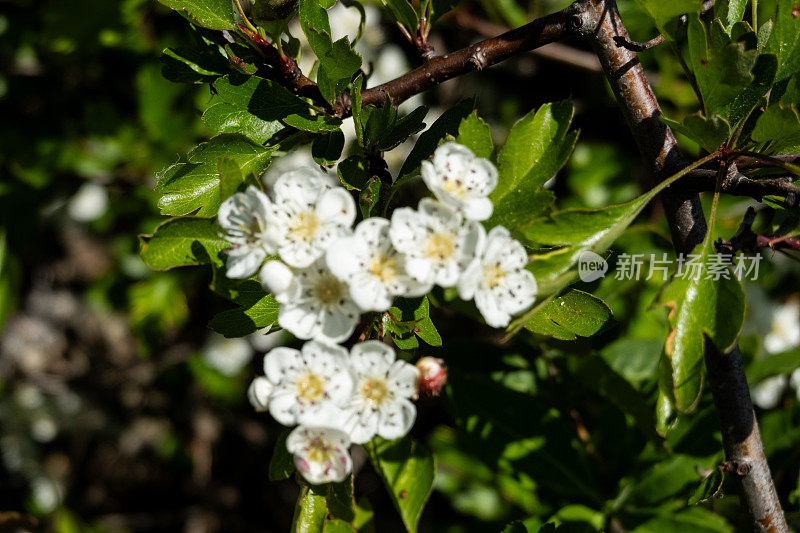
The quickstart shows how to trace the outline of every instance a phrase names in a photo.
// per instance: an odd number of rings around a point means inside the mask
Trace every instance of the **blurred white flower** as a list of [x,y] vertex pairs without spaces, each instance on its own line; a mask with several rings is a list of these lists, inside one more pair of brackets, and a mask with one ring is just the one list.
[[777,406],[787,385],[788,379],[784,374],[767,378],[751,388],[751,396],[754,404],[763,409],[771,409]]
[[362,310],[384,311],[390,307],[395,296],[420,296],[431,290],[432,284],[421,284],[409,276],[405,269],[405,258],[392,247],[389,235],[389,221],[383,218],[372,217],[359,222],[352,236],[339,239],[328,249],[326,257],[328,266],[333,274],[349,283],[351,297]]
[[218,214],[218,221],[225,233],[224,238],[233,245],[228,254],[226,276],[237,280],[247,278],[255,274],[267,255],[276,252],[267,238],[266,217],[271,204],[268,197],[254,186],[250,186],[245,193],[236,193],[224,201],[220,207]]
[[216,333],[211,335],[201,350],[202,357],[207,366],[229,376],[233,376],[239,373],[251,360],[254,352],[250,344],[243,338],[226,338]]
[[349,404],[346,408],[346,419],[344,425],[353,443],[365,443],[377,435],[387,439],[396,439],[406,434],[413,425],[416,415],[416,410],[410,399],[416,395],[419,374],[416,367],[400,360],[395,360],[395,353],[392,348],[376,340],[372,340],[356,344],[351,350],[349,361],[356,378],[354,392]]
[[69,201],[67,208],[69,216],[73,219],[79,222],[91,222],[103,216],[107,210],[109,201],[106,187],[92,182],[87,182],[80,186],[78,190]]
[[247,338],[254,349],[258,352],[266,352],[273,348],[286,344],[290,338],[290,334],[283,330],[279,329],[275,331],[270,331],[272,327],[267,327],[250,334]]
[[764,338],[764,347],[767,352],[772,354],[786,351],[800,347],[800,303],[794,299],[773,310],[771,325],[771,329]]
[[474,298],[477,307],[488,324],[493,327],[505,327],[509,324],[511,316],[525,310],[534,303],[537,292],[537,285],[533,274],[524,268],[529,260],[523,245],[511,237],[509,231],[502,226],[496,226],[489,232],[484,244],[479,251],[479,259],[466,270],[460,280],[458,288],[460,297],[466,300]]
[[350,441],[346,433],[336,428],[298,426],[288,436],[286,442],[287,450],[294,455],[294,460],[297,470],[309,483],[316,484],[343,481],[352,469],[352,461],[348,451]]
[[31,483],[31,497],[39,511],[46,514],[55,510],[61,502],[63,490],[57,482],[47,477],[40,476],[33,479]]
[[[326,408],[343,406],[353,393],[353,379],[348,367],[347,352],[343,347],[310,341],[305,343],[300,351],[285,347],[275,348],[266,355],[264,361],[264,368],[266,376],[272,386],[268,401],[270,414],[283,425],[326,423],[330,420],[319,420]],[[262,383],[257,383],[253,394],[260,394],[259,404],[263,404],[263,396],[268,388]]]
[[488,160],[476,157],[467,147],[454,142],[450,142],[442,145],[436,149],[432,161],[423,161],[421,169],[422,178],[427,186],[441,202],[462,212],[465,218],[473,220],[484,221],[492,215],[493,207],[488,197],[497,185],[498,175],[495,166]]
[[285,263],[293,267],[308,267],[323,254],[333,240],[348,233],[355,218],[355,203],[352,197],[344,188],[336,186],[336,181],[318,169],[307,167],[298,169],[280,176],[274,184],[272,197],[273,201],[267,219],[267,234],[270,242]]
[[429,198],[424,198],[420,202],[417,210],[406,208],[396,209],[393,214],[390,229],[390,236],[394,248],[406,256],[406,270],[411,277],[420,284],[435,283],[443,287],[452,287],[456,285],[462,272],[475,260],[478,249],[482,246],[485,235],[484,229],[478,222],[466,220],[454,209]]
[[311,267],[292,270],[278,261],[269,261],[261,271],[261,283],[272,293],[279,304],[278,321],[279,325],[300,339],[313,339],[331,343],[341,342],[351,335],[358,322],[361,311],[351,297],[348,285],[329,270],[324,258],[320,258]]
[[53,418],[45,414],[36,416],[32,419],[30,429],[31,437],[38,442],[45,443],[52,441],[58,435],[58,427]]

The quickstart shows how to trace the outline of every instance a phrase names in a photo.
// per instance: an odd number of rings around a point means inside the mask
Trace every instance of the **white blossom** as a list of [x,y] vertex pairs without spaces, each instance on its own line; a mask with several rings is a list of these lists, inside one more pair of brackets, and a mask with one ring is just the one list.
[[[266,378],[272,386],[271,390],[262,382],[254,381],[253,386],[254,405],[259,406],[268,403],[269,412],[279,423],[289,426],[297,424],[310,424],[319,423],[320,419],[327,408],[344,406],[353,394],[353,379],[347,363],[347,352],[343,347],[310,341],[305,343],[301,350],[284,347],[279,347],[272,350],[264,357],[264,369]],[[268,394],[268,402],[264,402],[264,394]]]
[[347,339],[352,333],[360,318],[360,309],[350,296],[350,290],[347,283],[341,280],[328,269],[323,257],[307,268],[292,269],[277,261],[271,261],[264,265],[260,275],[261,282],[268,291],[272,293],[279,304],[278,319],[279,325],[300,339],[314,339],[335,344]]
[[309,266],[323,254],[332,241],[347,234],[355,218],[355,203],[352,197],[344,188],[335,186],[331,178],[318,169],[305,167],[281,175],[275,182],[272,193],[273,200],[268,216],[269,231],[268,238],[284,262],[293,267],[303,268]]
[[218,221],[225,233],[224,238],[233,245],[228,253],[227,268],[226,274],[229,278],[240,279],[248,278],[254,274],[268,255],[274,253],[275,249],[269,242],[266,235],[267,227],[266,217],[271,206],[269,198],[257,188],[251,186],[243,193],[236,193],[223,202],[218,213]]
[[420,202],[417,210],[401,208],[395,210],[392,217],[390,229],[390,238],[395,249],[405,255],[405,271],[417,282],[422,285],[435,283],[443,287],[452,287],[456,285],[461,274],[475,259],[477,251],[482,245],[485,238],[485,231],[478,222],[463,219],[455,209],[429,198],[424,198]]
[[355,388],[349,404],[345,409],[347,414],[344,424],[353,443],[365,443],[377,435],[387,439],[396,439],[406,434],[413,425],[416,415],[416,410],[410,399],[415,396],[417,391],[418,371],[414,366],[396,359],[392,348],[378,341],[372,340],[357,344],[352,348],[349,361],[355,377]]
[[504,327],[509,324],[511,316],[525,310],[533,304],[537,291],[537,285],[533,274],[524,268],[528,261],[528,257],[521,243],[512,238],[508,230],[501,226],[497,226],[489,232],[484,244],[481,248],[479,259],[466,270],[459,283],[459,296],[466,300],[474,298],[477,307],[488,324],[493,327]]
[[206,365],[228,376],[233,376],[239,373],[251,360],[253,356],[253,349],[248,341],[243,338],[226,338],[218,334],[212,334],[202,348],[201,353],[204,361]]
[[771,409],[777,406],[783,394],[787,384],[788,378],[784,375],[777,375],[765,379],[756,385],[751,390],[751,396],[754,404],[763,409]]
[[299,426],[288,435],[286,442],[287,450],[294,455],[295,466],[300,474],[310,483],[317,484],[343,481],[352,469],[352,461],[348,451],[350,441],[347,434],[339,429],[329,427]]
[[495,166],[488,160],[476,157],[469,148],[454,142],[450,142],[442,145],[436,149],[432,161],[423,161],[421,169],[422,178],[427,186],[441,202],[460,210],[466,218],[480,221],[488,219],[492,215],[493,207],[488,197],[497,185],[498,175]]
[[771,354],[783,352],[800,347],[800,304],[796,301],[792,300],[774,310],[772,314],[771,329],[764,338],[764,347],[767,352]]
[[82,185],[70,200],[67,209],[70,217],[79,222],[90,222],[98,219],[104,215],[108,208],[109,200],[106,187],[97,183],[87,182]]
[[248,399],[256,411],[260,412],[264,412],[268,410],[270,397],[274,386],[266,376],[258,376],[251,382],[247,392]]
[[362,310],[384,311],[390,307],[395,296],[420,296],[428,292],[432,287],[431,283],[421,284],[406,273],[405,257],[394,249],[389,238],[389,220],[372,216],[359,223],[352,236],[337,240],[327,251],[327,263],[332,273],[349,284],[351,297]]

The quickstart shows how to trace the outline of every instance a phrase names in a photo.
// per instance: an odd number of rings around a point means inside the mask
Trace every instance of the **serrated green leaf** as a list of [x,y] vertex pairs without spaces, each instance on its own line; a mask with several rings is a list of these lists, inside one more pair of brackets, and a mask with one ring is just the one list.
[[373,176],[368,181],[361,191],[359,198],[359,207],[363,218],[368,219],[380,198],[380,192],[382,184],[381,180],[377,176]]
[[478,116],[474,110],[470,115],[462,120],[459,126],[458,133],[456,141],[470,149],[476,156],[481,158],[490,159],[494,150],[490,126]]
[[690,14],[699,13],[702,7],[702,0],[680,0],[669,2],[665,2],[658,0],[636,0],[636,3],[647,13],[661,33],[672,40],[676,39],[678,27],[677,21],[678,17],[684,14]]
[[551,192],[541,189],[545,182],[556,174],[567,161],[577,139],[578,131],[568,132],[574,111],[570,101],[562,101],[541,106],[538,110],[532,111],[514,125],[498,157],[498,185],[490,196],[494,206],[494,213],[487,223],[490,227],[500,224],[517,234],[520,227],[540,215],[550,206],[554,197]]
[[286,116],[283,120],[286,124],[300,130],[312,133],[316,133],[333,132],[339,130],[342,123],[341,118],[323,114],[313,115],[306,113],[301,114],[293,114]]
[[419,347],[417,336],[431,346],[441,346],[442,340],[435,326],[429,316],[429,302],[427,296],[419,298],[400,298],[397,302],[396,306],[390,307],[382,317],[382,325],[384,332],[389,331],[393,341],[400,350],[410,350]]
[[303,488],[298,499],[295,509],[291,533],[323,533],[325,521],[328,512],[326,504],[326,499],[322,488],[314,486],[308,486]]
[[[700,397],[704,376],[704,350],[706,337],[720,350],[727,351],[735,341],[743,325],[745,306],[745,296],[740,281],[726,268],[729,279],[721,278],[715,281],[709,271],[710,258],[714,251],[712,238],[708,237],[694,251],[696,258],[696,271],[687,270],[683,276],[675,276],[662,292],[659,298],[660,303],[669,309],[669,321],[672,329],[665,345],[666,358],[663,362],[668,368],[671,378],[660,383],[660,393],[670,399],[676,409],[681,412],[693,411]],[[707,235],[712,235],[715,222],[712,218]]]
[[278,316],[279,304],[274,300],[273,296],[265,291],[260,283],[252,279],[242,281],[229,279],[225,276],[224,269],[215,270],[212,288],[218,293],[233,301],[238,307],[224,311],[214,316],[208,325],[211,329],[228,337],[242,337],[263,328],[276,325]]
[[140,235],[140,254],[144,262],[151,268],[157,270],[167,270],[175,267],[206,264],[222,264],[221,251],[229,247],[229,243],[220,236],[220,229],[215,220],[191,217],[170,219],[159,226],[153,235]]
[[730,136],[731,132],[729,123],[723,118],[718,115],[713,115],[707,118],[701,115],[691,115],[684,118],[683,123],[680,123],[661,116],[660,120],[669,126],[675,131],[685,135],[696,142],[707,151],[712,152],[718,149],[722,143],[726,141]]
[[276,148],[266,148],[239,134],[221,134],[198,146],[187,155],[186,159],[171,166],[161,173],[155,190],[163,195],[158,202],[162,214],[171,215],[182,215],[195,212],[197,216],[209,217],[215,215],[220,205],[218,159],[224,157],[233,159],[245,174],[253,173],[260,174],[269,166],[271,154]]
[[761,143],[770,143],[770,148],[776,152],[780,152],[783,148],[797,146],[800,142],[800,116],[794,106],[786,106],[779,103],[770,106],[759,116],[751,135],[752,140]]
[[403,25],[412,35],[415,34],[419,20],[418,15],[412,4],[407,0],[381,0],[384,5],[389,9],[399,23]]
[[714,4],[715,15],[720,18],[728,34],[730,34],[733,27],[736,23],[743,20],[743,19],[748,2],[747,0],[723,0]]
[[316,136],[312,144],[312,156],[319,165],[332,165],[336,163],[341,156],[345,140],[344,135],[339,129],[328,134]]
[[284,120],[291,115],[306,115],[310,118],[309,105],[276,83],[259,77],[235,75],[222,77],[213,84],[215,95],[210,105],[203,114],[203,120],[209,128],[216,132],[238,132],[259,143],[264,143],[277,133],[285,129]]
[[388,490],[394,504],[398,510],[408,532],[416,533],[420,515],[433,487],[435,468],[434,458],[430,451],[422,445],[407,437],[391,442],[376,437],[365,446],[372,463]]
[[[598,298],[588,293],[573,289],[571,289],[564,294],[550,300],[544,305],[538,309],[534,316],[537,320],[525,322],[525,328],[537,333],[548,335],[555,331],[557,338],[564,340],[573,340],[576,334],[583,337],[590,337],[604,330],[613,320],[613,314],[606,304]],[[560,328],[544,327],[542,331],[537,331],[535,326],[542,326],[545,318]],[[563,329],[571,334],[569,338],[564,338]]]
[[233,3],[229,0],[158,0],[163,4],[175,10],[189,20],[207,28],[218,30],[228,30],[236,28],[236,20],[233,9]]
[[388,151],[393,149],[410,137],[422,130],[425,126],[424,120],[429,108],[425,106],[420,106],[398,120],[394,121],[392,127],[377,143],[376,150],[383,151]]
[[791,76],[800,70],[800,16],[798,16],[798,5],[796,0],[777,0],[776,15],[774,25],[766,49],[767,51],[776,53],[778,57],[778,66],[775,81],[781,81]]
[[223,202],[237,191],[237,189],[245,183],[244,177],[236,161],[230,158],[223,157],[218,159],[218,172],[220,176],[220,199]]
[[295,470],[295,467],[293,455],[286,449],[286,440],[291,430],[287,428],[283,428],[277,438],[269,466],[268,477],[270,481],[275,481],[288,479]]

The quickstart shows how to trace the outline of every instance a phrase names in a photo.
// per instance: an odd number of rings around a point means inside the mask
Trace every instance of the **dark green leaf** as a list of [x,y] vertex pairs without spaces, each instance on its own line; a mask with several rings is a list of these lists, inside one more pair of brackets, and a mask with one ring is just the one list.
[[389,151],[396,147],[411,136],[422,130],[425,126],[424,119],[429,109],[425,106],[420,106],[394,123],[391,129],[377,144],[377,149],[381,151]]
[[332,132],[339,130],[342,122],[340,118],[327,115],[312,115],[307,112],[302,114],[292,114],[287,116],[282,120],[287,124],[300,130],[313,133]]
[[278,436],[269,466],[269,472],[268,476],[270,481],[275,481],[288,479],[295,470],[294,460],[293,456],[286,448],[286,440],[291,429],[284,428]]
[[723,0],[714,4],[715,15],[721,19],[726,31],[730,34],[733,27],[736,22],[742,21],[744,16],[747,5],[747,0]]
[[242,337],[268,326],[274,326],[277,322],[279,304],[266,292],[258,281],[252,280],[237,281],[228,279],[225,275],[224,269],[215,271],[212,287],[218,293],[233,301],[238,307],[221,312],[212,318],[209,325],[213,330],[227,337]]
[[708,118],[701,115],[692,115],[685,117],[683,123],[676,122],[661,116],[660,119],[675,131],[685,135],[696,142],[707,151],[712,152],[718,149],[722,143],[726,141],[730,136],[730,126],[726,120],[718,115],[713,115]]
[[755,360],[750,366],[747,373],[750,383],[755,384],[770,377],[778,375],[787,375],[792,373],[795,369],[800,368],[800,348],[795,350],[774,354],[761,358]]
[[233,10],[233,3],[229,0],[158,0],[163,4],[177,11],[189,20],[207,28],[219,30],[229,30],[236,28],[236,19]]
[[432,490],[435,468],[433,455],[422,445],[407,437],[396,441],[387,441],[377,437],[365,446],[374,467],[384,482],[397,509],[409,533],[416,533],[418,521],[424,506]]
[[215,220],[199,218],[188,217],[170,219],[159,226],[153,235],[143,235],[139,236],[140,244],[140,254],[145,263],[151,268],[158,270],[167,270],[175,267],[192,265],[209,264],[213,263],[221,265],[223,261],[219,253],[231,245],[220,236],[220,229]]
[[357,533],[356,528],[347,522],[339,519],[329,519],[325,521],[324,528],[324,533]]
[[456,141],[470,149],[476,156],[481,158],[490,159],[494,150],[490,127],[487,123],[477,116],[477,112],[473,111],[468,117],[464,118],[459,126],[458,133]]
[[340,129],[325,135],[320,135],[314,138],[312,145],[312,155],[315,161],[321,165],[332,165],[336,163],[341,156],[345,141],[344,136]]
[[779,103],[770,106],[758,118],[751,134],[753,140],[760,143],[770,143],[773,150],[780,152],[782,148],[797,146],[800,142],[800,117],[795,106],[787,106]]
[[666,2],[658,0],[636,0],[636,2],[650,17],[658,28],[659,32],[671,39],[675,40],[678,27],[677,20],[680,15],[687,14],[699,13],[702,6],[702,0],[679,0],[670,2]]
[[380,178],[372,176],[361,191],[359,198],[359,205],[363,218],[368,218],[371,214],[373,210],[380,198],[380,192],[382,184]]
[[528,529],[524,526],[525,525],[521,522],[516,521],[508,524],[504,528],[502,533],[528,533]]
[[356,507],[354,496],[353,476],[350,473],[345,480],[339,483],[328,483],[327,488],[326,499],[329,512],[332,516],[343,520],[346,522],[351,522],[355,519]]
[[231,196],[245,183],[243,174],[236,161],[230,158],[223,157],[218,159],[218,172],[220,176],[220,196],[222,203]]
[[271,154],[276,148],[266,148],[239,134],[221,134],[198,146],[187,155],[186,159],[171,166],[161,172],[155,190],[163,195],[158,203],[162,213],[168,215],[182,215],[194,212],[199,216],[209,217],[215,215],[220,204],[218,164],[218,158],[225,157],[233,159],[239,166],[243,173],[261,174],[269,164]]
[[199,83],[209,83],[223,75],[228,69],[228,62],[221,54],[209,47],[203,50],[178,48],[168,48],[163,51],[160,57],[162,68],[162,75],[167,79],[174,82]]
[[734,530],[723,517],[701,507],[691,507],[679,512],[668,512],[651,519],[632,530],[632,533],[661,533],[669,531],[690,531],[694,533],[730,533]]
[[392,13],[398,22],[399,22],[409,30],[412,35],[416,32],[417,26],[419,22],[417,14],[412,4],[407,0],[382,0],[382,2]]
[[693,492],[690,496],[687,503],[689,505],[696,505],[713,500],[716,497],[721,496],[722,487],[724,480],[724,474],[721,468],[717,467],[711,472]]
[[369,180],[370,176],[368,169],[368,163],[362,156],[354,155],[340,162],[337,167],[337,173],[341,182],[346,189],[353,190],[362,190]]
[[442,340],[429,315],[429,302],[427,296],[419,298],[402,298],[398,300],[396,306],[391,307],[382,317],[382,326],[385,332],[390,332],[393,341],[401,350],[411,350],[419,346],[416,336],[432,346],[441,346]]

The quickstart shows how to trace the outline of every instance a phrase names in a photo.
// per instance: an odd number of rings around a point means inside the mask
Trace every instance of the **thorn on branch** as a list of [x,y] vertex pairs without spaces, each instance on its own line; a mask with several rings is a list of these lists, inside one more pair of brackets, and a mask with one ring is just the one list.
[[640,42],[632,41],[623,36],[614,36],[614,42],[619,46],[635,52],[640,52],[654,47],[666,41],[663,35],[660,34],[647,42]]
[[752,469],[752,465],[748,462],[731,460],[732,461],[724,461],[720,467],[723,472],[728,473],[732,473],[741,477],[747,476]]

